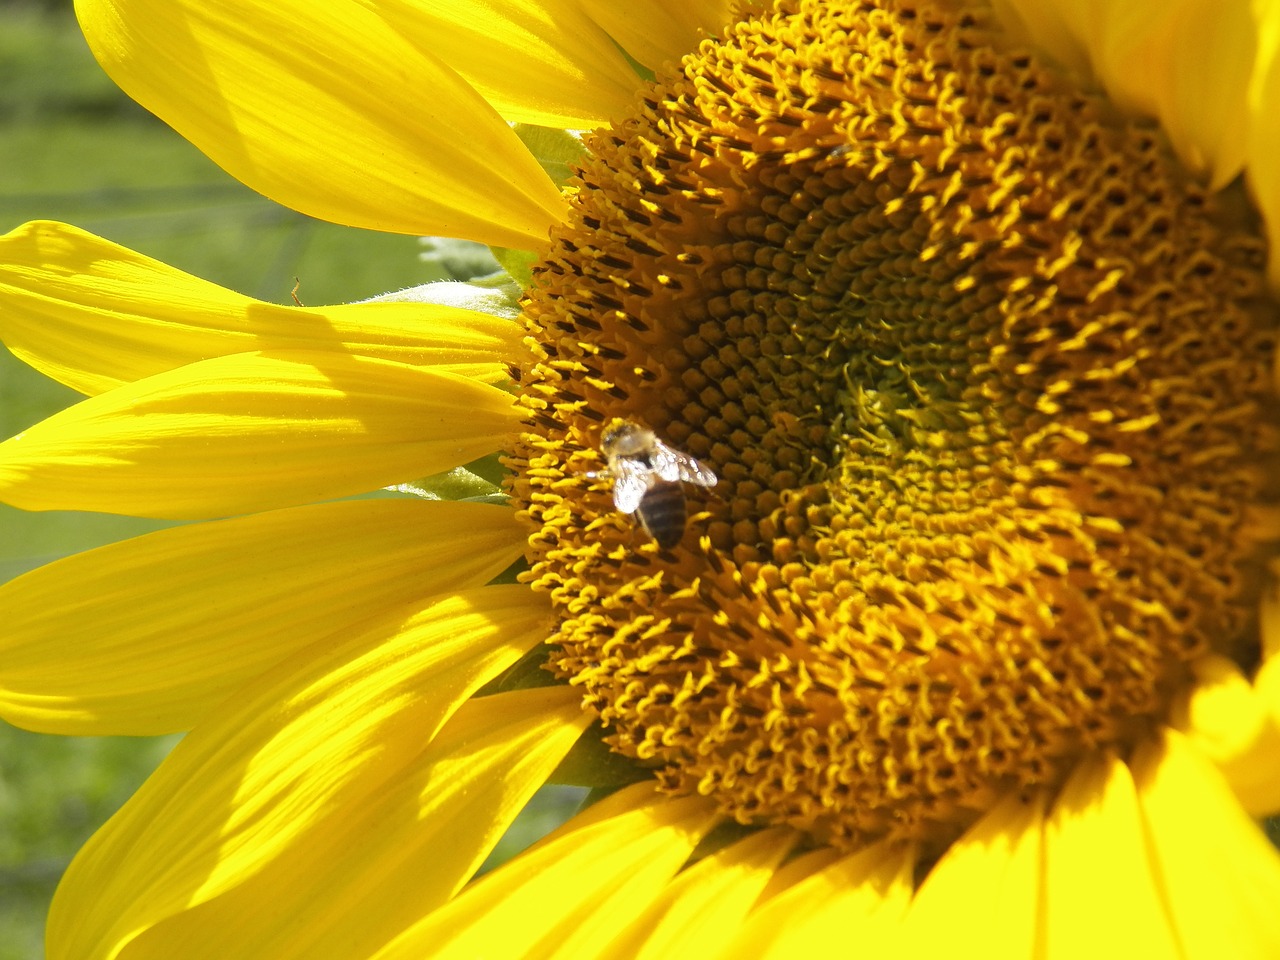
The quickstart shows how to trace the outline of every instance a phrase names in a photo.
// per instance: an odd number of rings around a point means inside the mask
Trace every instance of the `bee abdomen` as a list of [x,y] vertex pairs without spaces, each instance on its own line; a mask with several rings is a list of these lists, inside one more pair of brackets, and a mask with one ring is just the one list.
[[687,516],[684,493],[680,482],[660,482],[648,491],[642,499],[637,511],[641,523],[652,538],[664,549],[676,546],[683,537]]

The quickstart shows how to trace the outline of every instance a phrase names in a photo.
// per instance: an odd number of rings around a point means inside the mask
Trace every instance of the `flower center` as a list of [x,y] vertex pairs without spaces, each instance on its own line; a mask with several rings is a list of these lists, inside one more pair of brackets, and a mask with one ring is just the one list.
[[[1155,133],[1122,122],[1025,55],[1001,52],[987,13],[944,3],[784,0],[687,57],[680,74],[646,88],[633,116],[590,138],[571,213],[537,272],[525,314],[540,357],[521,377],[529,427],[514,452],[512,494],[533,525],[530,578],[558,611],[552,664],[600,714],[615,750],[648,764],[668,790],[707,794],[743,822],[791,824],[839,846],[881,836],[948,837],[1005,790],[1058,782],[1084,750],[1124,748],[1161,719],[1193,656],[1251,644],[1246,508],[1261,494],[1274,318],[1262,287],[1260,242],[1221,224],[1210,197],[1182,177]],[[653,460],[621,464],[604,440],[634,429],[719,475],[717,486],[655,478]],[[623,472],[686,502],[685,530],[661,537],[618,508]]]

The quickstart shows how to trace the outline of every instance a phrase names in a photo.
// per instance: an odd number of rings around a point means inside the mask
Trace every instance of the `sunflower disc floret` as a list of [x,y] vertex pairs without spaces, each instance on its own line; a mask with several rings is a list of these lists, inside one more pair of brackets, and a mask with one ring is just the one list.
[[[521,377],[528,427],[513,456],[513,494],[532,526],[529,580],[550,595],[559,617],[552,664],[602,717],[614,749],[647,765],[671,792],[707,794],[743,823],[787,823],[840,846],[880,836],[948,838],[1002,792],[1059,782],[1084,751],[1123,750],[1163,718],[1194,657],[1213,651],[1249,656],[1252,584],[1246,511],[1263,496],[1263,462],[1272,447],[1269,365],[1274,336],[1262,282],[1261,243],[1226,220],[1178,168],[1156,132],[1124,122],[1000,38],[983,16],[925,0],[877,3],[793,0],[734,26],[646,89],[632,116],[590,137],[572,212],[537,271],[525,313],[537,361]],[[678,546],[663,550],[614,508],[599,446],[602,427],[619,417],[641,423],[721,476],[715,490],[688,489],[689,527]]]

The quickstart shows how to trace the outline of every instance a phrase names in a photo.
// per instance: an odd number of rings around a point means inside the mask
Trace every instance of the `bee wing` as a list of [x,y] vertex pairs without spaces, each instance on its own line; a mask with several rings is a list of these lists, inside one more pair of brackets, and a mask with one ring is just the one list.
[[652,473],[647,468],[623,460],[614,466],[614,476],[613,499],[616,509],[627,514],[634,513],[639,506],[645,495],[655,484]]
[[719,480],[714,472],[694,458],[669,447],[659,441],[656,445],[656,450],[653,460],[654,470],[663,480],[670,481],[680,480],[706,487],[714,487]]
[[651,458],[653,471],[660,479],[670,482],[678,480],[680,476],[679,459],[681,455],[675,451],[658,442]]
[[680,477],[684,481],[708,488],[713,487],[718,483],[718,477],[714,472],[699,461],[690,457],[684,457],[680,464]]

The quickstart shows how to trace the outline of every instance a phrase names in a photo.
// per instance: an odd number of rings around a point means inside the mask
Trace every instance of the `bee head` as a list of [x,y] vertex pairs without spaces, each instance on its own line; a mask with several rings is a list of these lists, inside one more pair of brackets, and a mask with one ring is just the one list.
[[601,434],[601,448],[609,454],[616,456],[627,456],[643,453],[652,449],[656,438],[652,431],[632,421],[621,419],[614,419]]

